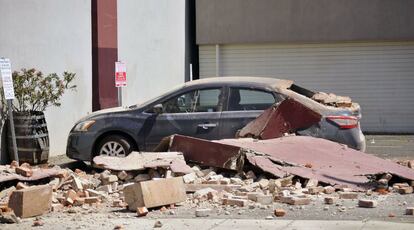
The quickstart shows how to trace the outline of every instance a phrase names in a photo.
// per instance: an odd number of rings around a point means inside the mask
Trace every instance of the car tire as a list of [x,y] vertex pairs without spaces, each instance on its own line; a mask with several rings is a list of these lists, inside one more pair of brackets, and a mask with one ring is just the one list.
[[106,137],[101,140],[96,149],[96,155],[99,156],[107,156],[122,157],[126,157],[133,150],[132,147],[133,146],[129,141],[128,139],[122,136],[118,135],[112,135]]

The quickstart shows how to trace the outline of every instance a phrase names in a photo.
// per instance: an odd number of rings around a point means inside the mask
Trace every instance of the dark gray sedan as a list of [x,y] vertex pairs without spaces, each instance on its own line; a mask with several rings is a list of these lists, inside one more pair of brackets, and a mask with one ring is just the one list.
[[288,97],[296,99],[322,114],[323,118],[319,123],[303,130],[297,131],[297,135],[308,135],[327,139],[345,144],[352,148],[364,151],[365,147],[365,138],[361,131],[359,121],[361,116],[359,105],[353,102],[351,107],[337,107],[324,105],[312,99],[313,92],[295,85],[292,81],[269,78],[247,77],[224,77],[220,78],[210,78],[188,82],[160,96],[145,103],[124,108],[118,108],[103,110],[93,113],[77,122],[70,132],[67,144],[67,156],[74,159],[89,161],[96,155],[106,155],[124,157],[134,150],[145,151],[151,151],[160,141],[164,137],[174,134],[178,134],[207,139],[213,139],[234,138],[237,131],[261,114],[264,110]]

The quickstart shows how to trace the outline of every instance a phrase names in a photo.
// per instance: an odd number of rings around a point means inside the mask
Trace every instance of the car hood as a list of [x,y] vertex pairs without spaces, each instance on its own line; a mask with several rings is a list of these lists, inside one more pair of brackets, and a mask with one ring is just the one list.
[[110,108],[96,111],[84,117],[76,123],[78,123],[87,120],[93,119],[105,114],[114,113],[122,112],[130,110],[129,108],[125,107],[113,107],[115,108]]

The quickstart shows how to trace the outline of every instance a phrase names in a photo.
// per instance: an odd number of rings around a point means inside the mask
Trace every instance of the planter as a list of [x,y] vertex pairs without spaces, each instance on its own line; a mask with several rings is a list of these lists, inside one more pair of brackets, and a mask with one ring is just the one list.
[[[49,138],[47,126],[45,118],[44,113],[39,111],[32,111],[28,112],[13,112],[17,148],[19,160],[20,163],[26,162],[30,164],[37,164],[44,163],[48,161],[49,151]],[[9,127],[9,122],[7,122],[8,150],[10,159],[14,159],[13,154],[13,149],[11,132]]]

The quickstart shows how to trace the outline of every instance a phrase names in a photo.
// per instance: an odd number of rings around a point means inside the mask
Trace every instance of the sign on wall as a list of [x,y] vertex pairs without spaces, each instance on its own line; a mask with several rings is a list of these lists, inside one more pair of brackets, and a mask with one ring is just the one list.
[[10,59],[6,58],[0,58],[0,74],[1,72],[3,86],[5,98],[7,100],[16,98],[15,97],[12,76]]
[[122,62],[116,62],[115,65],[115,86],[118,87],[125,87],[127,86],[126,75],[126,64]]

